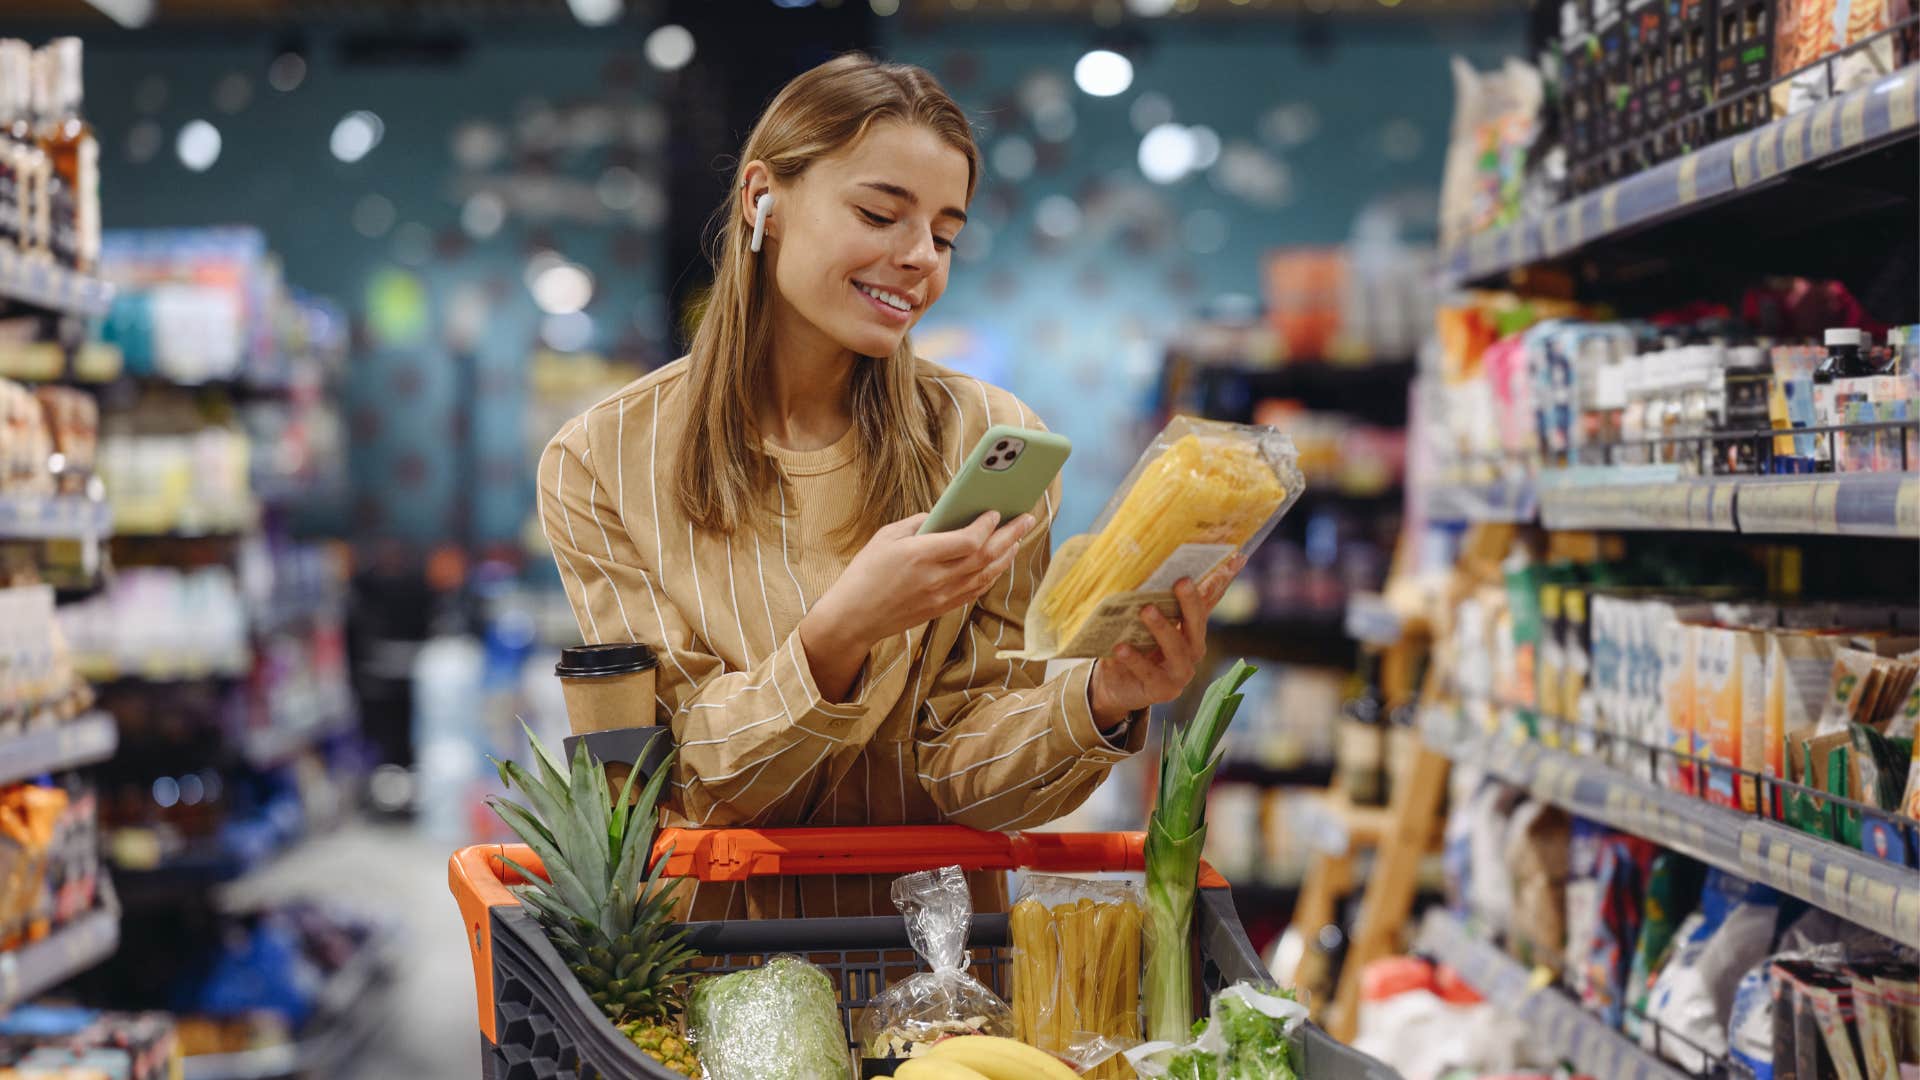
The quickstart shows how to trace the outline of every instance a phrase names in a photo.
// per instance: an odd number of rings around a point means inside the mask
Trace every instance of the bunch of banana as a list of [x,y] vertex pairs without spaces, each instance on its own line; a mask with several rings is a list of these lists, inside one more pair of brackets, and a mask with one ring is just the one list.
[[897,1080],[1078,1080],[1073,1071],[1052,1055],[1015,1040],[990,1036],[977,1035],[950,1038],[933,1045],[925,1055],[902,1063],[895,1072]]

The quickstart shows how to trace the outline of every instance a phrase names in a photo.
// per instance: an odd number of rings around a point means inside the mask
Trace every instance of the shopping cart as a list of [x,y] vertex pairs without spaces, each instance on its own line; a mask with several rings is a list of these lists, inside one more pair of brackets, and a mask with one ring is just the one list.
[[[543,868],[530,850],[520,845],[484,845],[464,848],[450,859],[449,880],[462,912],[473,960],[485,1080],[580,1078],[675,1080],[602,1018],[536,923],[506,887],[520,880],[501,858],[510,858],[538,874]],[[862,873],[901,874],[956,864],[975,871],[1025,870],[1043,873],[1142,872],[1143,833],[989,833],[958,826],[913,827],[663,830],[657,843],[672,847],[666,874],[709,882],[738,882],[751,877]],[[852,1017],[887,985],[916,971],[903,918],[896,916],[737,920],[687,924],[687,940],[707,958],[706,973],[734,972],[781,952],[802,954],[834,975],[851,1043]],[[1197,906],[1196,958],[1207,992],[1237,980],[1268,979],[1239,921],[1225,879],[1203,865]],[[1394,1072],[1306,1025],[1300,1033],[1306,1080],[1395,1080]],[[976,914],[969,940],[978,973],[1004,997],[1009,938],[1006,914]]]

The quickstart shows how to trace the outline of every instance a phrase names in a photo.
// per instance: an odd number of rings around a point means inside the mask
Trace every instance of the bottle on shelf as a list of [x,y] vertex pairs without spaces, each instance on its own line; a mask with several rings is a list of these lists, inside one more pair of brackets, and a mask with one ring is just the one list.
[[1338,773],[1350,804],[1361,806],[1382,806],[1387,802],[1387,710],[1380,684],[1380,659],[1377,651],[1369,649],[1363,653],[1358,692],[1342,705],[1337,753]]
[[31,118],[33,51],[25,42],[14,39],[0,39],[0,156],[5,156],[13,182],[11,222],[13,226],[12,245],[23,254],[40,254],[48,251],[48,217],[45,194],[52,164],[37,143]]
[[98,196],[98,146],[91,130],[78,116],[79,94],[79,41],[75,38],[61,38],[32,54],[32,107],[35,141],[50,165],[42,212],[47,216],[49,247],[55,260],[65,266],[81,266],[81,191],[85,184]]

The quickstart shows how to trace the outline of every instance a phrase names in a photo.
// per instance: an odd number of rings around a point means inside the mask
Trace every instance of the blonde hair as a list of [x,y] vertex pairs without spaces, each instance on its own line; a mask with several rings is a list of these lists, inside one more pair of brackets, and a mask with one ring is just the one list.
[[[916,66],[880,62],[851,52],[794,77],[772,100],[749,135],[719,220],[711,254],[715,275],[690,346],[690,417],[678,457],[676,493],[685,516],[703,529],[731,533],[752,520],[781,476],[762,446],[753,402],[771,353],[771,274],[764,259],[751,252],[739,205],[747,164],[759,160],[783,181],[797,178],[816,160],[853,144],[876,122],[889,120],[925,126],[966,155],[969,202],[979,175],[979,153],[967,117],[931,74]],[[939,413],[926,393],[910,340],[904,339],[891,355],[858,363],[852,376],[852,405],[865,498],[839,537],[852,546],[888,523],[929,508],[937,495],[941,472]]]

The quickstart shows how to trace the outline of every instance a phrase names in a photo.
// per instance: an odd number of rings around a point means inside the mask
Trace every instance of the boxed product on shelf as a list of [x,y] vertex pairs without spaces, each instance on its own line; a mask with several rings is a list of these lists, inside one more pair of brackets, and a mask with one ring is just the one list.
[[[200,426],[197,421],[169,424],[166,414],[140,409],[137,419],[110,415],[100,444],[99,467],[113,511],[117,531],[124,534],[193,533],[236,531],[249,527],[259,513],[251,484],[251,443],[243,431],[223,426]],[[135,425],[152,425],[155,431]]]
[[185,570],[166,567],[128,567],[118,572],[110,586],[100,593],[61,607],[57,615],[80,669],[106,678],[124,674],[163,678],[180,678],[203,674],[244,675],[251,663],[246,609],[234,573],[224,565]]
[[0,1016],[0,1074],[30,1078],[113,1078],[117,1080],[175,1080],[181,1071],[181,1055],[172,1017],[162,1013],[111,1013],[70,1006],[28,1004]]
[[0,951],[43,937],[51,930],[50,912],[43,899],[53,845],[60,821],[70,805],[67,792],[59,787],[26,783],[0,788]]
[[1775,0],[1774,14],[1773,77],[1794,76],[1774,84],[1769,93],[1771,116],[1780,117],[1804,110],[1829,97],[1864,86],[1914,58],[1904,54],[1901,39],[1885,34],[1894,25],[1913,16],[1911,0]]
[[77,678],[68,639],[56,620],[55,595],[51,586],[30,585],[0,589],[0,732],[22,723],[41,719],[48,713],[55,719],[69,719],[91,700],[86,685]]

